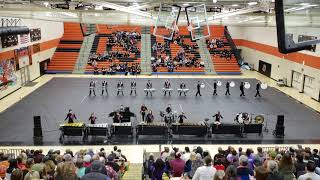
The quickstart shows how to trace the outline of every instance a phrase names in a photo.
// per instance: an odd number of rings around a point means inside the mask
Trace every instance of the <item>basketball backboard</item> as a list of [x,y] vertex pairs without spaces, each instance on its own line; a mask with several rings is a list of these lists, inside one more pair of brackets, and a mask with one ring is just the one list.
[[188,31],[190,32],[191,40],[193,41],[202,39],[210,36],[210,30],[209,28],[207,15],[206,8],[205,4],[200,4],[202,5],[190,6],[186,7],[185,10],[187,18],[188,24]]
[[[162,4],[160,4],[158,15],[155,25],[153,33],[154,36],[162,37],[164,39],[171,41],[173,40],[174,34],[177,30],[178,32],[178,26],[177,26],[181,8],[180,6],[176,6],[174,5],[169,7],[170,10],[169,13],[161,10],[164,8]],[[168,10],[168,7],[166,7],[166,10]]]
[[320,27],[320,20],[319,16],[320,12],[320,0],[276,0],[275,3],[276,16],[278,39],[278,48],[281,53],[287,53],[294,52],[302,50],[316,51],[316,44],[320,42],[320,31],[316,27]]

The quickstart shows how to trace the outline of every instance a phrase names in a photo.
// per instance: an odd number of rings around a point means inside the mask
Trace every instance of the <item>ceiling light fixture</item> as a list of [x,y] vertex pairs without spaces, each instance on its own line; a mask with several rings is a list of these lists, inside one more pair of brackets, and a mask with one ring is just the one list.
[[259,3],[257,2],[253,1],[255,2],[249,2],[248,4],[249,6],[256,5]]

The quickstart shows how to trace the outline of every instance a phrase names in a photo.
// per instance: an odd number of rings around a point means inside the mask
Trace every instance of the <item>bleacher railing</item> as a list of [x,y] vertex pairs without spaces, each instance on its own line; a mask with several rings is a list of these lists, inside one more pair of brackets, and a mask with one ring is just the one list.
[[10,157],[8,158],[17,158],[17,155],[18,157],[21,153],[23,149],[0,149],[0,152],[4,154],[6,154]]
[[233,40],[227,27],[226,25],[224,29],[224,34],[229,43],[229,44],[231,48],[232,52],[235,56],[239,65],[241,65],[243,62],[243,60],[238,49],[235,44]]

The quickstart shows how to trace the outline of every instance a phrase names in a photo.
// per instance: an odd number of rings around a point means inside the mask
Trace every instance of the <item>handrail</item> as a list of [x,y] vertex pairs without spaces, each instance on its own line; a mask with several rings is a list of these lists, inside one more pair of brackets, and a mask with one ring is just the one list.
[[243,60],[238,50],[238,49],[235,44],[231,36],[227,27],[228,26],[225,26],[224,31],[224,35],[227,39],[231,47],[231,49],[236,58],[239,65],[242,65],[243,61]]

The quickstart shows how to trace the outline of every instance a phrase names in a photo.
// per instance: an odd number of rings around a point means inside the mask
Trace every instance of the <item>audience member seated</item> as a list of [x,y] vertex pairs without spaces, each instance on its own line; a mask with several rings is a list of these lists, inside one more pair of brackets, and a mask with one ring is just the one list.
[[[302,147],[295,148],[291,148],[281,151],[277,147],[267,152],[258,146],[256,154],[252,149],[248,149],[244,153],[240,147],[237,152],[237,150],[230,146],[225,150],[219,148],[212,161],[210,153],[199,146],[195,148],[190,152],[187,146],[184,151],[182,151],[174,147],[171,152],[167,146],[161,154],[159,158],[152,156],[152,161],[150,161],[149,176],[162,179],[162,172],[165,172],[164,176],[173,177],[179,177],[184,176],[185,179],[189,178],[194,180],[203,179],[210,179],[227,180],[305,180],[309,179],[316,180],[320,180],[319,171],[318,150],[313,150],[313,153],[307,146],[304,150]],[[305,171],[302,171],[302,167],[305,167]],[[294,168],[298,166],[300,170]],[[302,161],[306,164],[301,164]],[[156,162],[153,161],[157,158]]]
[[115,147],[116,151],[109,154],[107,154],[102,147],[99,153],[94,153],[92,149],[84,150],[74,153],[70,150],[66,150],[65,154],[60,154],[60,151],[49,150],[49,151],[45,156],[41,150],[28,150],[22,151],[20,155],[18,155],[16,159],[12,158],[8,159],[7,154],[0,153],[0,178],[8,180],[13,179],[38,180],[42,179],[53,180],[76,180],[81,179],[86,180],[90,179],[95,180],[104,180],[108,179],[113,180],[118,180],[125,172],[128,168],[127,158],[121,153],[121,150]]

